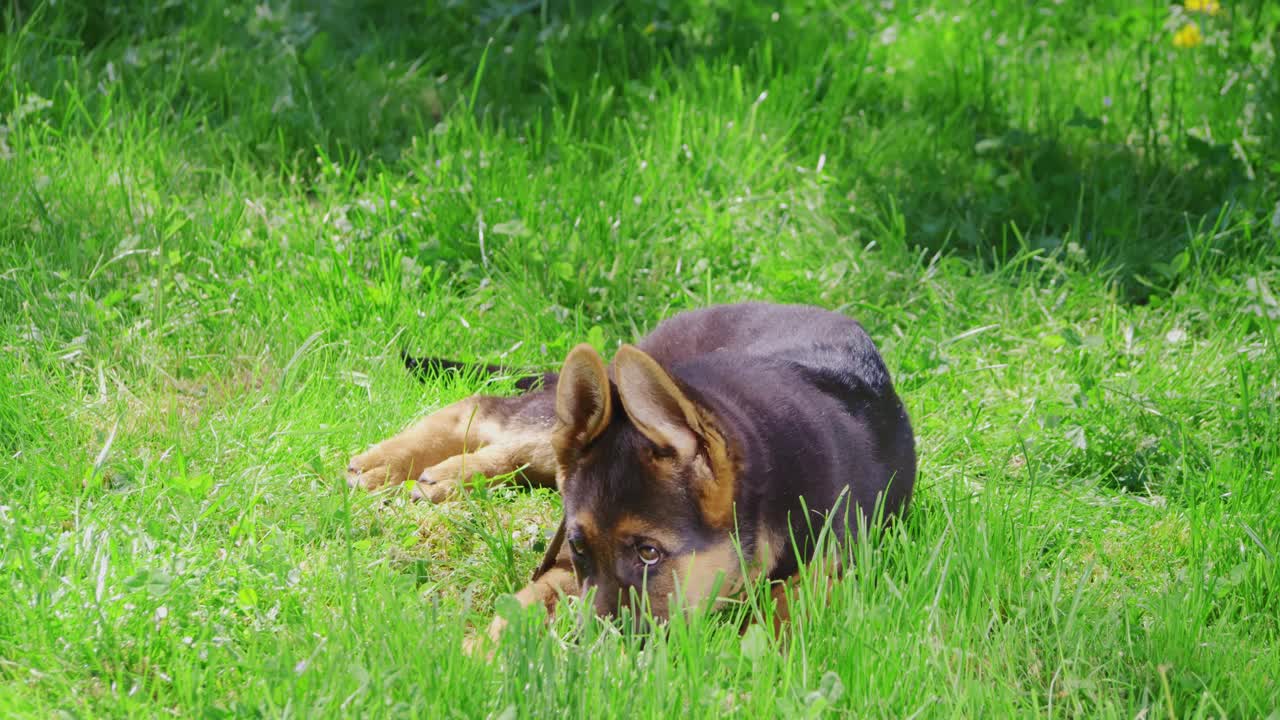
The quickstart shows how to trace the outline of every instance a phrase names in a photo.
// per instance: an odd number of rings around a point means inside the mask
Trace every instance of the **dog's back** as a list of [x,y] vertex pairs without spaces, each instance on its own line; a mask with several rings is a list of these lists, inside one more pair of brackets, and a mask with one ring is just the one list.
[[[878,505],[887,517],[900,513],[909,503],[917,468],[911,425],[874,343],[856,321],[840,314],[806,306],[784,306],[752,303],[714,307],[681,314],[662,324],[639,344],[743,439],[735,500],[744,546],[754,546],[768,529],[787,528],[803,546],[832,510],[837,513],[832,529],[843,532],[845,511],[853,507],[869,522]],[[772,575],[783,578],[796,570],[792,553],[780,553]]]

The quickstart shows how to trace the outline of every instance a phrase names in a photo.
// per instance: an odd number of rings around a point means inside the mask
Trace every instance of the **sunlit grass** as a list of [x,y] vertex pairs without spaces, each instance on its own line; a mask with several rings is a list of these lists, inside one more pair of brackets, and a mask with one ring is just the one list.
[[[1269,717],[1280,705],[1279,357],[1280,229],[1275,8],[1266,3],[935,3],[736,6],[648,3],[551,7],[483,3],[176,6],[9,4],[0,49],[0,708],[5,715],[718,716],[889,716]],[[583,339],[612,350],[678,309],[744,299],[815,303],[857,316],[880,344],[917,427],[922,473],[911,518],[886,537],[858,548],[857,570],[826,593],[801,592],[798,620],[781,642],[716,616],[692,616],[645,640],[568,612],[551,624],[518,623],[492,665],[462,656],[461,640],[527,578],[558,515],[554,494],[499,487],[435,508],[347,492],[340,475],[349,455],[431,409],[474,392],[510,392],[510,384],[462,376],[419,385],[399,367],[399,349],[548,369]],[[1190,22],[1201,30],[1195,44],[1175,40]]]

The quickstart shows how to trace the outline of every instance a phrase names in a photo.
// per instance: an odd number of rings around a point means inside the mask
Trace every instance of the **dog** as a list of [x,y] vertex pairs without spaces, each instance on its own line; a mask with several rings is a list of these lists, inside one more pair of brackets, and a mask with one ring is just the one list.
[[[841,512],[845,521],[829,525],[837,537],[905,513],[915,484],[917,458],[912,427],[878,350],[861,325],[846,316],[810,306],[746,303],[692,310],[668,318],[635,345],[622,344],[609,365],[591,345],[578,345],[568,354],[559,373],[522,381],[527,390],[515,397],[472,397],[444,408],[352,459],[347,470],[349,484],[370,489],[413,480],[412,497],[438,502],[449,498],[463,481],[477,474],[489,478],[520,473],[532,484],[557,487],[563,499],[563,520],[533,580],[516,595],[522,605],[542,604],[552,613],[560,596],[592,595],[595,613],[605,616],[645,608],[655,620],[667,618],[678,597],[687,607],[731,596],[756,577],[784,585],[814,553],[817,530]],[[504,623],[495,619],[489,634],[496,638]]]

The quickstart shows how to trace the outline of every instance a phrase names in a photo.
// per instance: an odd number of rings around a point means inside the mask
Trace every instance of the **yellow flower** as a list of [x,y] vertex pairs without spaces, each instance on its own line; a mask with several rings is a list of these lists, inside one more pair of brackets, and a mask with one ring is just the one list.
[[1220,3],[1216,0],[1185,0],[1185,9],[1190,12],[1203,12],[1212,15],[1217,15],[1220,11]]
[[1198,25],[1194,23],[1188,23],[1178,30],[1173,37],[1173,43],[1175,47],[1183,49],[1193,48],[1203,44],[1204,38],[1202,33]]

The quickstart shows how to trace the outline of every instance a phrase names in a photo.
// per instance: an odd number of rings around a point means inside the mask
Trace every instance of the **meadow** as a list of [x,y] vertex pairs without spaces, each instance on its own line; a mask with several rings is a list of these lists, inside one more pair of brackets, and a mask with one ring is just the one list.
[[[452,2],[111,2],[14,0],[3,4],[0,49],[0,715],[7,717],[901,717],[1280,718],[1280,74],[1280,6],[1260,0],[1186,2],[930,0]],[[559,519],[556,495],[507,484],[435,506],[347,491],[346,459],[433,408],[476,392],[511,393],[511,379],[450,374],[419,383],[400,366],[400,350],[549,370],[582,340],[609,354],[677,310],[746,299],[812,303],[856,316],[880,345],[916,427],[921,473],[908,521],[852,547],[857,567],[831,589],[800,588],[795,620],[781,637],[736,622],[760,608],[682,616],[647,638],[567,611],[548,626],[509,607]],[[462,654],[463,639],[499,611],[516,621],[491,662]]]

